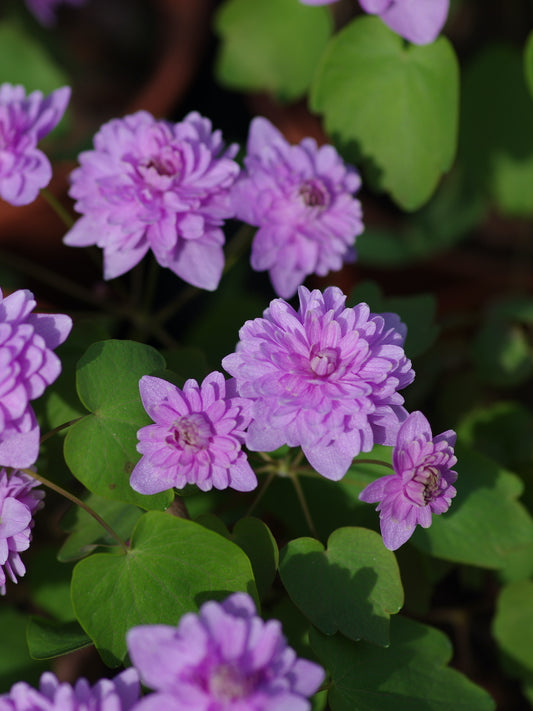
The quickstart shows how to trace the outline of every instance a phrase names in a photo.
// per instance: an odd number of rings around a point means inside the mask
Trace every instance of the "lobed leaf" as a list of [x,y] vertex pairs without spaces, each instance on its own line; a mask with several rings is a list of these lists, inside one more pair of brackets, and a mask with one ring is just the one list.
[[391,620],[391,644],[387,649],[363,642],[354,642],[340,635],[327,637],[312,629],[310,637],[311,645],[320,660],[331,671],[332,685],[329,692],[329,703],[332,711],[425,711],[494,711],[495,703],[486,692],[455,670],[445,667],[452,655],[451,645],[444,634],[432,628],[402,617],[396,617]]
[[309,538],[302,538],[289,542],[281,552],[280,565],[280,577],[292,600],[304,615],[325,634],[332,635],[338,631],[352,639],[364,639],[385,647],[389,642],[389,617],[399,611],[403,603],[403,591],[399,571],[394,554],[385,548],[378,533],[362,528],[339,528],[329,537],[327,550],[319,541]]
[[107,666],[117,667],[124,659],[126,654],[125,634],[130,627],[142,624],[165,624],[176,625],[184,613],[197,610],[201,604],[209,599],[219,600],[236,591],[245,591],[258,599],[252,569],[248,558],[237,545],[196,523],[156,511],[144,514],[139,520],[132,534],[130,551],[126,553],[96,553],[78,563],[74,569],[71,589],[73,605],[80,624],[93,641]]
[[323,56],[312,86],[311,103],[313,110],[323,114],[326,127],[347,159],[356,162],[363,160],[369,162],[378,187],[391,193],[394,200],[404,209],[414,210],[422,206],[433,194],[442,173],[450,169],[456,152],[458,116],[459,73],[457,60],[451,44],[443,36],[430,45],[420,46],[409,44],[385,26],[379,18],[366,16],[355,19],[334,37]]

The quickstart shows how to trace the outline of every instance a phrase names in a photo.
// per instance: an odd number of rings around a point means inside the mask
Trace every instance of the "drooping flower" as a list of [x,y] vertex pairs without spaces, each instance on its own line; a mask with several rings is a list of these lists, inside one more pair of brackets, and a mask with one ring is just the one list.
[[297,658],[293,649],[287,646],[279,621],[275,620],[264,621],[257,615],[253,600],[246,593],[235,593],[221,603],[211,601],[202,605],[198,614],[188,613],[182,617],[177,628],[165,625],[147,625],[130,629],[127,635],[128,650],[134,666],[138,669],[142,682],[157,692],[144,697],[138,711],[253,711],[270,711],[285,709],[293,711],[308,711],[311,707],[307,698],[316,692],[324,677],[323,669],[311,661]]
[[66,109],[70,96],[70,87],[59,88],[46,97],[38,90],[27,95],[23,86],[6,83],[0,85],[0,197],[14,206],[25,205],[35,201],[40,189],[48,185],[52,176],[51,165],[46,155],[37,148],[37,143],[49,133],[60,121]]
[[7,576],[16,584],[18,577],[25,575],[26,569],[19,554],[28,549],[31,541],[31,530],[34,526],[33,517],[34,513],[43,506],[44,491],[34,488],[39,486],[39,482],[24,472],[14,471],[8,476],[6,469],[0,469],[0,594],[5,595]]
[[130,483],[133,489],[143,494],[153,494],[174,487],[180,489],[189,484],[194,484],[204,491],[230,487],[239,491],[249,491],[257,487],[257,479],[242,449],[245,437],[245,430],[251,419],[251,403],[245,399],[232,395],[222,374],[216,371],[206,376],[200,387],[194,379],[187,380],[182,389],[162,379],[151,376],[143,376],[138,384],[144,409],[155,422],[138,430],[138,451],[143,455],[131,474]]
[[298,145],[290,145],[276,128],[264,117],[256,117],[251,123],[245,160],[246,172],[235,184],[232,195],[236,217],[258,228],[252,244],[251,265],[257,271],[268,270],[276,294],[284,298],[291,298],[309,274],[325,275],[342,267],[343,263],[355,261],[354,242],[363,229],[361,203],[352,196],[360,187],[362,181],[354,168],[345,164],[332,145],[318,147],[314,139],[305,137]]
[[36,461],[39,449],[39,427],[30,402],[42,395],[47,386],[54,382],[61,371],[61,362],[53,350],[67,338],[73,323],[69,316],[60,314],[33,314],[36,303],[31,292],[27,290],[18,290],[5,297],[0,293],[0,466],[23,468],[30,466]]
[[56,20],[56,12],[58,7],[62,4],[66,4],[74,6],[80,6],[88,0],[26,0],[27,7],[42,24],[49,27],[55,24]]
[[239,394],[254,401],[251,425],[248,429],[246,444],[251,450],[272,451],[284,444],[301,446],[310,464],[322,475],[337,481],[344,475],[357,453],[370,451],[375,443],[393,445],[400,424],[407,414],[402,406],[403,399],[398,391],[413,381],[414,373],[403,349],[406,329],[396,314],[372,314],[364,302],[350,309],[345,306],[346,296],[337,287],[329,287],[323,293],[299,287],[300,309],[296,311],[282,299],[273,300],[261,318],[246,322],[241,329],[236,352],[225,357],[221,364],[235,379]]
[[410,414],[400,427],[393,455],[393,463],[394,473],[380,478],[368,485],[359,496],[360,500],[369,503],[380,502],[376,510],[380,512],[380,524],[384,545],[391,550],[395,550],[408,540],[413,533],[417,524],[427,529],[432,523],[432,514],[440,514],[448,510],[452,499],[456,494],[456,489],[451,485],[457,480],[457,473],[452,468],[457,462],[453,449],[456,438],[455,431],[449,430],[433,437],[429,422],[421,412],[417,411]]
[[13,685],[9,692],[0,696],[0,711],[128,711],[134,707],[140,696],[140,685],[137,671],[132,666],[111,679],[102,679],[92,686],[85,678],[81,678],[72,686],[68,683],[59,681],[53,672],[46,671],[41,676],[38,690],[24,682],[19,682]]
[[[416,44],[423,45],[433,42],[437,37],[445,24],[449,9],[449,0],[359,0],[362,9],[369,14],[377,14],[387,26],[399,35]],[[312,5],[319,5],[330,4],[336,0],[300,0],[303,4]]]
[[210,121],[195,112],[188,114],[181,123],[172,123],[155,119],[148,112],[141,111],[121,119],[114,119],[103,126],[94,138],[94,150],[80,153],[80,167],[72,172],[70,195],[77,200],[74,208],[83,215],[63,239],[70,246],[99,245],[104,251],[104,279],[111,279],[125,273],[138,263],[151,248],[160,266],[167,267],[188,283],[209,290],[217,289],[223,268],[224,220],[233,216],[228,193],[240,169],[232,159],[238,150],[236,144],[225,149],[220,131],[212,132]]

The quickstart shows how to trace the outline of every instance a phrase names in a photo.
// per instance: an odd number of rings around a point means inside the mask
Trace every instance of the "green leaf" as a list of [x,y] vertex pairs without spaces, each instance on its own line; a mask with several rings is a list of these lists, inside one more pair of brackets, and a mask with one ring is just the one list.
[[[70,522],[67,529],[72,532],[59,550],[58,557],[59,561],[75,561],[89,554],[100,546],[113,546],[117,543],[94,518],[80,507],[74,507]],[[85,498],[85,503],[100,515],[123,540],[128,540],[135,525],[142,514],[142,510],[134,506],[107,499],[92,494]]]
[[417,209],[427,201],[435,189],[441,175],[451,167],[455,155],[457,135],[459,74],[457,60],[451,45],[443,36],[431,44],[423,46],[408,44],[375,17],[361,17],[353,21],[337,34],[329,44],[314,80],[311,99],[313,110],[324,114],[326,127],[347,159],[357,162],[361,159],[371,162],[380,188],[388,191],[399,205],[408,210]]
[[339,635],[329,638],[312,629],[310,637],[311,645],[322,663],[329,669],[332,677],[332,686],[329,692],[329,703],[332,711],[425,711],[494,711],[495,703],[484,690],[476,686],[460,673],[445,666],[452,656],[452,648],[446,636],[440,631],[405,618],[397,617],[390,620],[391,644],[387,649],[363,642],[353,642]]
[[501,590],[493,623],[493,634],[510,665],[509,671],[510,675],[522,678],[533,685],[533,580],[524,580],[509,584]]
[[3,20],[0,29],[0,83],[7,82],[24,85],[27,91],[39,90],[46,94],[59,87],[70,84],[68,77],[65,73],[52,59],[35,39],[18,25]]
[[433,516],[431,528],[423,529],[418,526],[411,540],[418,547],[432,555],[448,560],[489,568],[505,568],[508,556],[533,543],[533,520],[522,505],[515,500],[522,493],[523,485],[519,478],[499,466],[493,461],[476,452],[458,444],[455,450],[458,460],[456,467],[458,478],[456,483],[457,495],[452,501],[449,511],[441,515]]
[[36,616],[31,616],[26,632],[28,646],[30,654],[33,659],[43,660],[60,656],[83,648],[92,645],[92,641],[82,629],[76,620],[65,623],[58,623]]
[[257,600],[257,594],[249,560],[239,547],[217,534],[196,523],[159,512],[147,512],[138,522],[132,536],[129,554],[95,554],[79,562],[74,569],[71,588],[73,605],[80,624],[94,642],[107,666],[118,666],[126,655],[125,634],[130,627],[142,624],[165,624],[176,625],[184,613],[197,610],[202,603],[210,599],[221,599],[236,591],[247,591]]
[[274,580],[278,568],[279,558],[279,553],[277,544],[268,526],[262,520],[252,517],[240,519],[235,526],[231,534],[221,519],[212,514],[205,514],[198,517],[197,522],[236,543],[247,555],[251,563],[260,599],[263,599],[270,589]]
[[509,45],[491,45],[480,52],[466,69],[463,82],[459,156],[462,167],[472,183],[484,189],[496,202],[501,211],[514,217],[530,217],[533,213],[533,197],[530,187],[533,180],[533,103],[525,82],[522,57],[519,49]]
[[302,538],[292,541],[281,551],[280,570],[281,579],[292,600],[308,619],[325,634],[331,635],[338,631],[354,640],[362,638],[380,645],[387,645],[389,641],[389,617],[400,609],[403,603],[403,591],[395,555],[384,547],[380,535],[365,528],[339,528],[329,537],[327,551],[319,541],[309,538]]
[[23,679],[30,684],[37,683],[40,675],[47,667],[41,663],[37,663],[30,657],[26,640],[26,628],[28,620],[27,616],[10,607],[7,603],[3,602],[0,612],[0,628],[2,632],[0,644],[0,693],[7,692],[13,684]]
[[136,493],[130,486],[128,477],[139,458],[136,448],[138,430],[151,422],[142,405],[139,393],[138,381],[142,376],[164,368],[165,364],[161,355],[153,348],[136,342],[110,340],[93,344],[79,361],[77,372],[77,389],[81,401],[92,414],[88,416],[70,428],[65,440],[64,453],[67,464],[74,475],[92,492],[104,497],[138,505],[147,509],[165,509],[173,499],[171,490],[150,497]]
[[33,556],[29,565],[26,577],[26,581],[31,591],[32,601],[41,611],[49,614],[57,621],[66,622],[74,620],[75,616],[70,599],[70,585],[72,566],[59,562],[56,555],[57,548],[40,546],[37,554]]
[[217,78],[220,82],[233,89],[248,91],[268,91],[285,101],[293,101],[303,96],[310,84],[317,63],[332,31],[331,15],[326,8],[310,8],[297,2],[288,2],[284,0],[270,0],[266,2],[251,2],[247,0],[227,0],[220,8],[215,19],[215,30],[222,39],[216,65]]

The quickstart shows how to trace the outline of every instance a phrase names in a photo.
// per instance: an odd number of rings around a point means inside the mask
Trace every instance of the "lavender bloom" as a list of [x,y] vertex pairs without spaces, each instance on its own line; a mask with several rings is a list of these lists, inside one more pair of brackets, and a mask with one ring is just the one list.
[[195,484],[202,490],[233,488],[239,491],[249,491],[257,487],[257,479],[241,447],[245,438],[245,430],[251,420],[251,403],[245,399],[230,395],[224,377],[220,372],[213,372],[205,378],[200,386],[193,378],[186,381],[182,390],[169,382],[153,376],[142,376],[139,386],[143,406],[155,423],[142,428],[138,432],[139,441],[137,448],[143,455],[132,472],[130,482],[133,489],[143,494],[153,494],[174,487],[180,489],[189,484]]
[[55,24],[56,20],[56,11],[58,6],[62,4],[67,4],[75,6],[80,6],[86,2],[86,0],[26,0],[27,7],[42,24],[49,27]]
[[401,395],[397,392],[414,380],[414,373],[403,349],[406,329],[396,314],[371,314],[367,305],[362,303],[353,308],[345,308],[345,295],[337,287],[329,287],[323,292],[299,287],[300,308],[297,312],[282,299],[273,300],[261,318],[246,322],[241,330],[236,352],[223,358],[223,367],[235,378],[239,394],[254,401],[253,418],[247,434],[246,445],[253,450],[272,451],[284,444],[301,446],[310,464],[322,475],[333,480],[341,479],[358,453],[371,450],[375,443],[393,445],[400,422],[406,417]]
[[190,284],[209,290],[217,289],[224,265],[224,235],[221,227],[226,219],[233,216],[228,193],[240,169],[232,159],[238,146],[224,147],[220,131],[211,132],[211,122],[197,113],[189,113],[180,124],[155,119],[147,112],[141,111],[121,119],[114,119],[103,126],[94,138],[95,149],[80,154],[80,167],[72,172],[70,195],[77,200],[75,207],[83,216],[65,236],[65,244],[72,246],[99,245],[104,251],[104,279],[112,279],[126,272],[136,265],[151,248],[160,265],[168,268]]
[[451,469],[457,462],[453,449],[456,438],[455,431],[449,430],[433,437],[429,422],[421,412],[417,411],[410,414],[399,429],[396,445],[393,454],[394,473],[380,478],[368,485],[359,496],[360,500],[369,503],[379,502],[377,509],[380,513],[380,523],[384,544],[389,550],[395,550],[408,540],[413,533],[417,523],[427,529],[431,524],[431,514],[440,514],[448,510],[452,499],[456,494],[456,489],[451,485],[457,480],[457,473]]
[[18,290],[4,298],[0,290],[0,466],[23,468],[30,466],[36,461],[39,449],[39,427],[30,402],[42,395],[46,387],[56,380],[61,371],[61,362],[52,350],[65,341],[72,327],[72,321],[69,316],[58,314],[31,314],[36,304],[32,293],[27,290]]
[[353,167],[345,165],[335,149],[330,145],[318,147],[313,138],[306,138],[298,145],[290,145],[266,118],[258,117],[251,122],[245,161],[247,171],[236,183],[231,193],[236,217],[258,228],[252,245],[251,264],[256,271],[268,270],[275,293],[284,298],[291,298],[308,275],[313,273],[323,276],[333,270],[339,270],[345,262],[355,261],[354,239],[363,231],[361,204],[351,195],[360,188],[361,179]]
[[[449,8],[449,0],[359,0],[361,6],[365,12],[379,15],[383,22],[399,35],[416,44],[423,45],[433,42],[438,36],[446,21]],[[336,0],[300,0],[303,4],[312,5],[319,5],[330,4]]]
[[189,613],[182,617],[177,628],[164,625],[149,625],[132,628],[127,635],[128,650],[134,665],[139,671],[143,683],[157,691],[139,703],[139,711],[253,711],[271,711],[286,709],[293,711],[308,711],[311,707],[307,698],[316,692],[324,678],[324,669],[310,661],[297,658],[293,649],[287,646],[278,620],[263,621],[257,614],[252,598],[244,593],[234,593],[222,603],[211,601],[201,606],[199,614]]
[[34,91],[27,96],[24,87],[5,83],[0,85],[0,197],[14,206],[26,205],[34,201],[40,190],[50,182],[52,175],[50,163],[45,154],[36,147],[38,142],[43,138],[58,124],[66,109],[70,96],[70,87],[63,87],[52,92],[47,98],[39,91]]
[[25,575],[26,569],[18,553],[28,549],[31,539],[31,530],[34,526],[33,514],[43,506],[44,491],[35,489],[40,482],[23,472],[14,471],[8,476],[5,469],[0,469],[0,594],[5,595],[7,576],[16,584],[18,577]]
[[140,685],[138,675],[135,669],[129,668],[119,674],[113,680],[103,679],[91,686],[85,678],[79,679],[74,686],[64,682],[60,682],[52,672],[44,672],[41,676],[38,691],[25,682],[19,682],[13,685],[9,692],[0,696],[0,711],[128,711],[134,707],[139,698],[140,692]]

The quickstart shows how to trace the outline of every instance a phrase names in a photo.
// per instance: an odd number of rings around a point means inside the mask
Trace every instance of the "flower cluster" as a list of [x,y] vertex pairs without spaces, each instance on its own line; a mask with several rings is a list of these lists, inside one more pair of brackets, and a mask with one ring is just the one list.
[[380,478],[368,485],[358,497],[363,501],[369,503],[379,502],[377,509],[380,513],[381,530],[385,546],[394,551],[410,538],[417,524],[427,529],[431,524],[432,514],[440,514],[448,510],[452,499],[457,493],[452,485],[457,478],[457,473],[451,469],[457,462],[453,449],[456,438],[455,432],[449,430],[433,437],[429,422],[421,412],[416,411],[410,414],[400,427],[395,448],[393,452],[393,463],[394,473]]
[[213,372],[204,379],[200,387],[194,379],[186,380],[183,390],[166,381],[152,376],[145,376],[140,380],[139,387],[143,406],[155,423],[138,430],[138,450],[143,455],[132,472],[130,482],[133,489],[143,494],[153,494],[174,487],[180,489],[189,484],[195,484],[202,490],[233,488],[239,491],[249,491],[257,487],[257,479],[242,449],[246,430],[251,418],[251,403],[245,399],[231,395],[227,390],[224,376],[218,372]]
[[94,138],[94,150],[80,153],[80,167],[72,172],[70,195],[76,200],[75,209],[83,215],[64,238],[66,244],[72,246],[99,245],[104,251],[104,278],[111,279],[125,273],[138,263],[151,248],[160,266],[168,268],[188,283],[210,291],[217,288],[224,265],[224,234],[221,228],[225,220],[233,216],[228,193],[239,172],[239,166],[232,159],[238,150],[236,145],[225,148],[219,131],[212,132],[210,121],[195,112],[188,114],[181,123],[172,123],[156,119],[146,112],[141,111],[121,119],[114,119],[103,126]]
[[27,96],[24,87],[5,83],[0,85],[0,197],[14,206],[25,205],[35,201],[40,189],[48,185],[52,176],[50,162],[44,153],[37,148],[37,143],[49,133],[60,121],[66,109],[70,96],[70,87],[63,87],[54,91],[46,97],[39,91],[34,91]]
[[36,489],[40,482],[23,472],[14,471],[8,476],[6,469],[0,469],[0,594],[5,595],[7,576],[16,584],[17,577],[22,577],[26,571],[25,567],[20,557],[20,552],[28,549],[31,539],[31,530],[34,524],[33,515],[43,504],[44,492],[40,489]]
[[261,318],[246,322],[239,332],[240,338],[236,352],[223,358],[222,365],[235,379],[239,394],[254,401],[253,418],[247,434],[246,444],[251,450],[272,451],[284,444],[301,447],[310,463],[321,475],[337,481],[344,475],[357,454],[370,451],[376,443],[392,445],[401,422],[407,414],[402,406],[403,397],[397,392],[413,381],[414,373],[403,349],[406,330],[396,314],[372,314],[364,302],[351,309],[345,306],[346,296],[337,287],[329,287],[323,293],[299,287],[300,308],[296,312],[286,301],[274,299]]
[[23,681],[13,685],[9,692],[0,696],[0,711],[130,711],[135,705],[139,698],[140,692],[140,685],[138,675],[135,669],[129,668],[119,674],[112,680],[102,679],[92,686],[83,678],[79,679],[73,687],[65,682],[61,683],[52,672],[46,672],[41,675],[38,691]]
[[[446,21],[449,8],[449,0],[359,0],[361,6],[365,12],[378,15],[386,25],[399,35],[416,44],[423,45],[433,42],[438,36]],[[300,0],[303,4],[312,5],[318,5],[331,4],[337,0]]]
[[5,297],[0,293],[0,466],[24,468],[32,465],[37,459],[39,447],[39,427],[30,402],[42,395],[46,387],[56,380],[61,371],[61,363],[53,350],[67,338],[72,326],[70,317],[60,314],[33,314],[36,303],[31,292],[27,290],[18,290]]
[[56,12],[59,5],[66,4],[76,6],[80,6],[88,0],[26,0],[27,7],[42,24],[49,27],[55,24],[56,20]]
[[234,593],[222,603],[211,601],[202,605],[198,615],[190,613],[182,617],[177,628],[165,625],[147,625],[131,629],[127,636],[129,654],[144,684],[156,691],[143,699],[139,705],[139,711],[208,711],[268,711],[276,709],[289,709],[293,711],[307,711],[311,708],[307,697],[315,693],[324,679],[324,670],[312,661],[297,658],[293,649],[287,646],[278,620],[264,621],[257,615],[253,601],[248,594]]
[[251,266],[258,271],[268,270],[275,291],[281,297],[290,299],[309,274],[325,275],[330,271],[340,269],[344,262],[355,261],[354,242],[363,229],[361,204],[351,196],[360,188],[361,180],[354,168],[346,166],[332,145],[318,147],[313,138],[304,138],[299,145],[290,145],[266,118],[258,117],[251,122],[245,161],[246,171],[239,179],[231,193],[236,217],[258,228],[252,245]]

